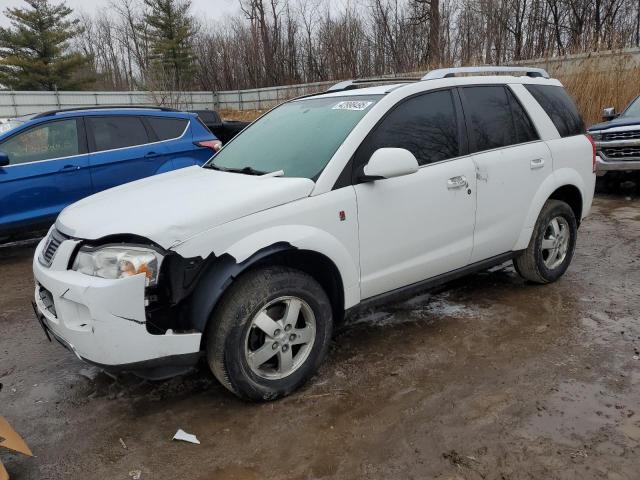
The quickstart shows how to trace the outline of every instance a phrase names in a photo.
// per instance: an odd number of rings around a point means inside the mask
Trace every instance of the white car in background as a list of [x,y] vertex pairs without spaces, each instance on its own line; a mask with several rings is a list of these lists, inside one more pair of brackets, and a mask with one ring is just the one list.
[[327,353],[333,327],[349,309],[399,293],[405,294],[511,260],[522,277],[537,284],[555,281],[567,270],[575,250],[577,229],[591,208],[595,181],[595,153],[575,106],[559,82],[540,69],[492,67],[479,69],[448,69],[431,72],[419,81],[357,89],[367,82],[342,82],[325,93],[288,101],[257,120],[202,167],[192,167],[127,184],[86,198],[64,210],[36,250],[33,266],[36,283],[35,309],[45,329],[80,358],[107,369],[131,371],[159,379],[184,371],[205,356],[216,378],[240,397],[253,400],[275,399],[293,391],[314,374]]

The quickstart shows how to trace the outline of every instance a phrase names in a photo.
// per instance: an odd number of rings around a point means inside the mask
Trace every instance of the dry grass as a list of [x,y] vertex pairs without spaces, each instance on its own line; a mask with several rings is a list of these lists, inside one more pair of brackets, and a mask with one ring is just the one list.
[[253,121],[265,112],[267,110],[248,110],[244,111],[230,110],[221,110],[219,113],[224,120],[249,121]]
[[615,68],[609,71],[595,68],[590,64],[570,74],[559,72],[553,75],[563,83],[567,90],[574,98],[587,126],[589,126],[602,121],[602,109],[608,107],[615,107],[618,112],[625,108],[631,100],[640,94],[640,67],[626,68]]
[[[575,100],[587,126],[592,125],[601,121],[602,109],[606,107],[615,107],[617,111],[621,111],[630,101],[640,94],[640,67],[632,65],[629,57],[620,56],[613,60],[604,61],[592,59],[586,59],[578,64],[556,65],[548,69],[551,75],[561,81]],[[221,114],[224,119],[231,120],[253,121],[265,112],[265,110],[249,110],[245,111],[223,110]]]

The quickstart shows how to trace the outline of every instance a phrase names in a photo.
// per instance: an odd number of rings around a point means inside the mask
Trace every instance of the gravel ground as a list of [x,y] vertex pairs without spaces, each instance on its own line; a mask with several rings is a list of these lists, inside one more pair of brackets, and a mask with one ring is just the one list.
[[[31,247],[0,248],[1,295],[0,300],[0,411],[24,436],[37,457],[32,459],[1,453],[13,480],[38,479],[194,479],[200,480],[338,478],[397,479],[640,479],[640,200],[618,194],[597,197],[591,217],[581,226],[576,255],[568,273],[555,284],[543,286],[526,285],[508,264],[458,281],[447,287],[352,317],[334,338],[329,357],[316,377],[304,389],[281,401],[264,404],[242,403],[220,386],[206,369],[156,384],[125,375],[115,379],[80,362],[60,346],[47,341],[34,318],[29,301],[32,294]],[[178,427],[198,436],[201,446],[170,441]]]

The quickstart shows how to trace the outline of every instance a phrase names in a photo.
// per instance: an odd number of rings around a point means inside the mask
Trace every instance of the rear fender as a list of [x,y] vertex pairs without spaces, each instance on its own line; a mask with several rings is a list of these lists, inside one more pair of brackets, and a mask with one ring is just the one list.
[[536,222],[542,208],[551,195],[559,188],[568,185],[577,187],[583,198],[583,206],[585,205],[584,198],[584,181],[576,170],[568,168],[562,168],[554,171],[553,175],[547,177],[538,190],[532,201],[520,236],[513,250],[522,250],[527,248]]
[[171,160],[167,160],[160,165],[159,166],[155,173],[156,175],[159,174],[165,173],[171,171],[175,169],[173,164]]
[[182,154],[173,158],[172,161],[172,169],[176,170],[182,168],[188,167],[196,165],[200,166],[204,164],[212,155],[208,148],[206,149],[198,147],[194,147],[194,150],[187,155]]

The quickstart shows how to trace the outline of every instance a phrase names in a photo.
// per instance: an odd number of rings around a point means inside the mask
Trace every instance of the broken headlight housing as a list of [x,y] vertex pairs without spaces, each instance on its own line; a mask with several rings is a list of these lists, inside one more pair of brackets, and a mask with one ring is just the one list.
[[155,286],[158,281],[158,277],[163,257],[156,251],[148,248],[128,246],[109,246],[94,248],[85,246],[80,248],[73,263],[72,269],[82,273],[107,279],[118,279],[140,274],[144,274],[146,279],[146,286]]

